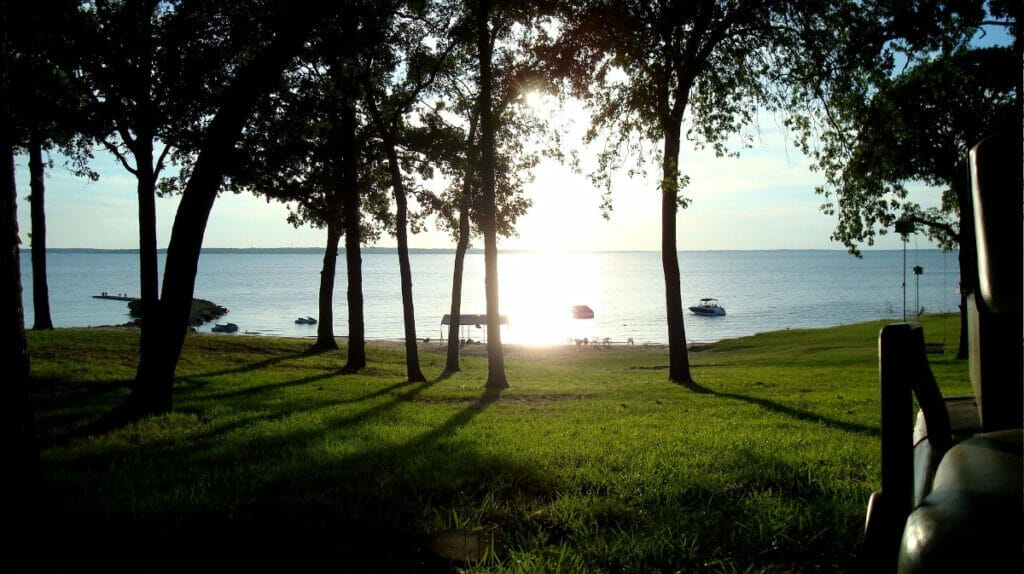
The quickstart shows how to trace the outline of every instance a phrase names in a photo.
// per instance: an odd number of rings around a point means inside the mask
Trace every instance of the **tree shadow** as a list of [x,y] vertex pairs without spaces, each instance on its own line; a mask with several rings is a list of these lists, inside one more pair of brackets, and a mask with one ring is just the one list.
[[291,353],[273,357],[244,365],[220,370],[201,373],[189,373],[191,374],[176,377],[177,380],[193,381],[199,379],[209,377],[248,373],[258,371],[281,363],[288,360],[311,356],[324,353],[320,352],[313,353],[306,351],[305,352]]
[[853,423],[823,416],[812,412],[799,409],[766,399],[736,393],[717,391],[694,382],[686,384],[679,383],[691,391],[744,402],[758,406],[766,410],[788,416],[803,422],[814,422],[849,432],[864,434],[875,437],[880,435],[880,427]]

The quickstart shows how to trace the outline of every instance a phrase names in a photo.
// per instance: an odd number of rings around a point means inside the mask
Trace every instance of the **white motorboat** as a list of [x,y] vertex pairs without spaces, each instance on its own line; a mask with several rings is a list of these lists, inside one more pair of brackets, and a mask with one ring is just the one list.
[[701,298],[699,305],[690,306],[689,309],[693,314],[705,316],[724,316],[726,313],[725,309],[719,305],[717,299],[713,298]]

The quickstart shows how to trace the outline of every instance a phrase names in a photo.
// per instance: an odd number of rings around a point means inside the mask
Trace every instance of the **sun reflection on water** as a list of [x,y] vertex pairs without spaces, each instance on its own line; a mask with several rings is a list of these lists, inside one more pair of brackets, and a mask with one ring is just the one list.
[[502,314],[508,315],[509,323],[502,331],[502,342],[533,345],[564,344],[574,339],[595,338],[593,319],[575,319],[571,309],[576,305],[591,305],[602,297],[603,286],[600,281],[600,254],[582,253],[521,252],[501,255],[499,259],[500,303]]

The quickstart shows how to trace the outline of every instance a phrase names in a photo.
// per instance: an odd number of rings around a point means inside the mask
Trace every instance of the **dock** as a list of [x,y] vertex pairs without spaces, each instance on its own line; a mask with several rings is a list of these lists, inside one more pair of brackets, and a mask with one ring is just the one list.
[[99,295],[93,295],[92,297],[97,299],[101,299],[121,301],[125,301],[129,302],[138,300],[140,298],[127,296],[126,294],[117,294],[115,295],[104,292]]

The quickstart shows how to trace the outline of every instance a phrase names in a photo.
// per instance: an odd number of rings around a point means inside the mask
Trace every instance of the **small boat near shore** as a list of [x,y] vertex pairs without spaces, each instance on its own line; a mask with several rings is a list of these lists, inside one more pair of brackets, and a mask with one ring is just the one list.
[[726,313],[725,309],[719,305],[717,299],[713,298],[701,298],[699,305],[690,306],[689,309],[694,315],[709,316],[724,316]]
[[215,324],[213,328],[212,327],[212,332],[216,332],[231,333],[237,332],[239,329],[238,325],[233,323],[227,323],[225,324]]
[[295,324],[307,324],[311,325],[317,323],[317,319],[313,317],[309,316],[307,317],[300,317],[295,320]]

